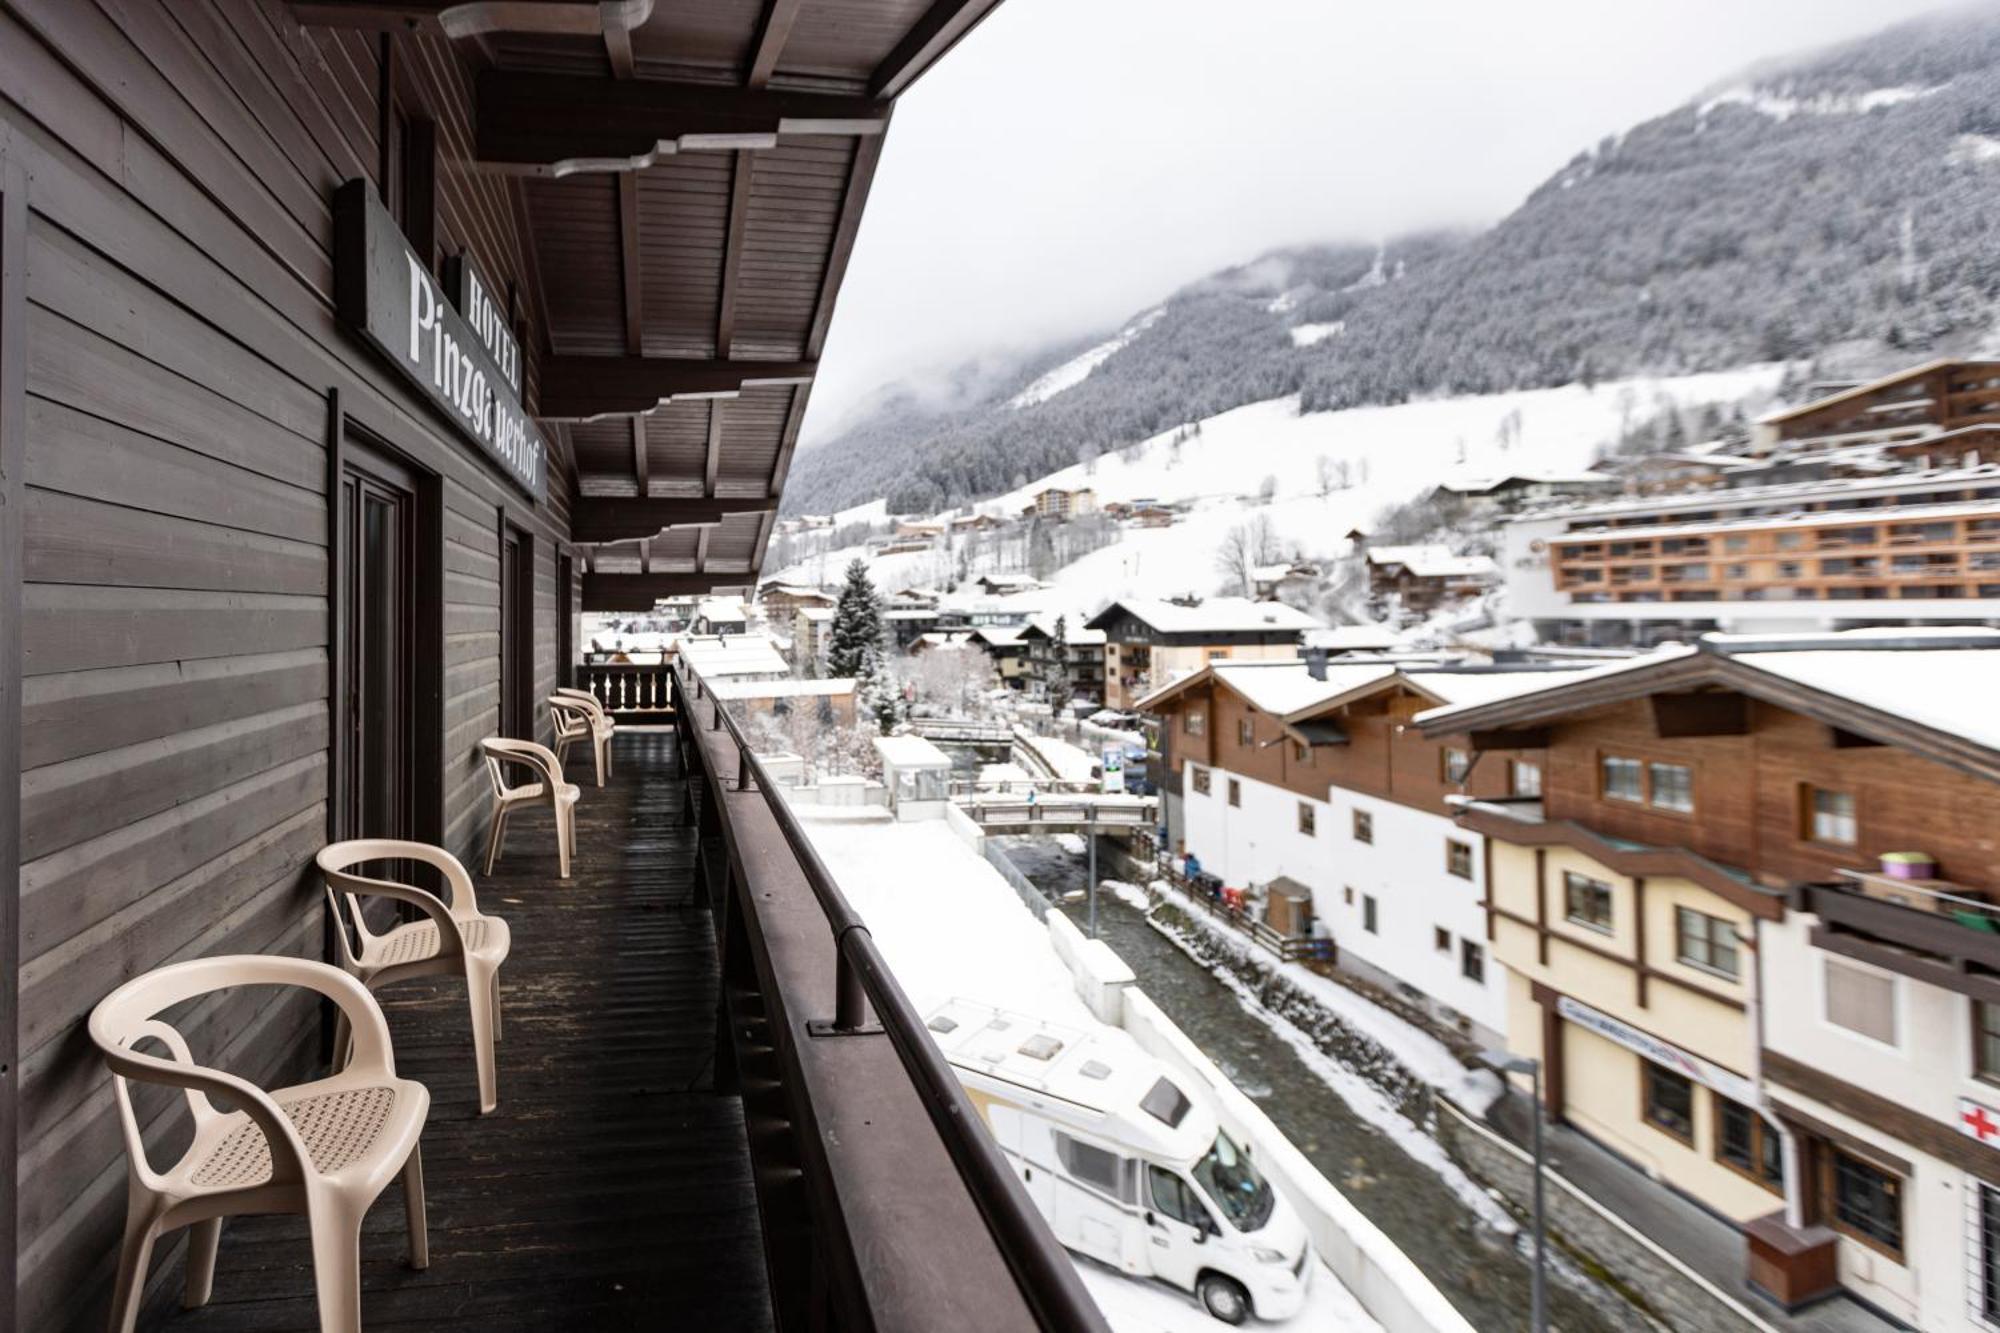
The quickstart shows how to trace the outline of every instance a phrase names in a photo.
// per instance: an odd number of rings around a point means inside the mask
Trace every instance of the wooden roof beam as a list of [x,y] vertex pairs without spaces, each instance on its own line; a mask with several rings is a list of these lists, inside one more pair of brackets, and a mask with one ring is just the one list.
[[749,386],[804,384],[815,378],[816,361],[747,361],[631,356],[616,357],[554,356],[544,362],[540,385],[538,417],[553,421],[592,420],[607,416],[646,413],[675,400],[733,397]]
[[586,573],[582,581],[582,609],[586,611],[648,611],[660,599],[709,593],[719,586],[744,583],[747,575],[681,572],[640,574]]
[[553,176],[589,171],[640,169],[680,151],[736,150],[775,146],[779,136],[812,134],[878,137],[886,130],[889,104],[871,98],[846,95],[517,71],[494,67],[479,74],[476,156],[486,166],[508,171]]
[[802,5],[802,0],[769,0],[763,14],[751,64],[746,77],[746,84],[753,89],[768,85]]
[[655,0],[293,0],[290,11],[301,25],[427,32],[455,39],[504,32],[586,36],[628,32],[649,20]]
[[635,414],[632,418],[633,446],[633,459],[638,495],[642,498],[649,496],[649,460],[645,416]]
[[998,5],[999,0],[936,0],[875,71],[869,82],[869,91],[874,96],[887,99],[896,97],[917,77],[967,34]]
[[762,513],[772,508],[774,501],[761,497],[625,498],[576,497],[571,514],[571,541],[590,544],[649,539],[672,527],[714,525],[732,513]]

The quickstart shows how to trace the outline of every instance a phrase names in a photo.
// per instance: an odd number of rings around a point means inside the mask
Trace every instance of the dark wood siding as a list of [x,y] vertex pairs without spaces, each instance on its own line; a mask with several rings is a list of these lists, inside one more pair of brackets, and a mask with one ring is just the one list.
[[[97,1318],[91,1294],[106,1286],[123,1209],[123,1153],[105,1077],[81,1030],[90,1006],[122,979],[178,958],[222,952],[320,953],[319,892],[304,871],[325,830],[328,762],[327,399],[443,484],[445,829],[457,850],[475,843],[486,802],[475,742],[494,730],[498,709],[496,531],[501,505],[535,535],[535,696],[556,681],[555,556],[566,527],[565,462],[552,461],[551,508],[534,513],[334,321],[329,193],[342,178],[374,173],[379,39],[352,32],[300,29],[275,0],[192,0],[172,6],[24,0],[0,15],[0,162],[28,177],[21,664],[19,1327],[48,1329]],[[396,48],[438,129],[437,233],[442,251],[468,249],[537,327],[539,295],[523,245],[521,201],[506,180],[460,170],[470,151],[469,74],[443,42],[399,37]],[[262,1078],[304,1061],[318,1020],[310,1007],[225,996],[185,1023],[200,1056]],[[164,1102],[146,1104],[155,1134],[165,1132]],[[525,369],[532,401],[536,347]]]

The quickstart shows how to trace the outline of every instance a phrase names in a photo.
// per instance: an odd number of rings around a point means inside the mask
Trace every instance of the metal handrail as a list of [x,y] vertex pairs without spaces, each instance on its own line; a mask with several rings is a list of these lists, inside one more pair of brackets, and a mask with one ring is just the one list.
[[1038,1322],[1049,1330],[1109,1333],[1109,1325],[1083,1286],[1072,1260],[1052,1233],[980,1120],[955,1073],[929,1036],[927,1026],[894,977],[866,925],[816,851],[807,832],[722,702],[709,697],[699,674],[681,662],[672,668],[677,703],[692,726],[697,714],[686,704],[690,695],[711,705],[710,730],[724,730],[739,754],[735,791],[748,791],[753,781],[827,918],[836,951],[834,1017],[826,1033],[843,1036],[866,1032],[870,1006],[921,1098],[944,1145]]

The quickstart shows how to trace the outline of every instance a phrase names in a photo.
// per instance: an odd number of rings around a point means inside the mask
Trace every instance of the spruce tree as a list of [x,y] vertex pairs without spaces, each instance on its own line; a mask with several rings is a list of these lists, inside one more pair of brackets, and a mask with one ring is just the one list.
[[1052,648],[1053,657],[1047,685],[1048,698],[1054,716],[1060,719],[1068,707],[1074,692],[1068,663],[1066,615],[1059,615],[1054,626]]
[[880,603],[864,562],[857,558],[848,566],[830,632],[826,666],[830,678],[854,678],[863,675],[867,656],[872,651],[879,652],[882,640],[882,625]]

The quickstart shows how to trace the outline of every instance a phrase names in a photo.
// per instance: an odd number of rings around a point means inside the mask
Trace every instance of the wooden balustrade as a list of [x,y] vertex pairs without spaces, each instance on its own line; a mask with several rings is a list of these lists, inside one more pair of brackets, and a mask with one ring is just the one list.
[[673,716],[670,664],[599,663],[576,666],[577,687],[592,693],[618,722],[634,724],[670,722]]

